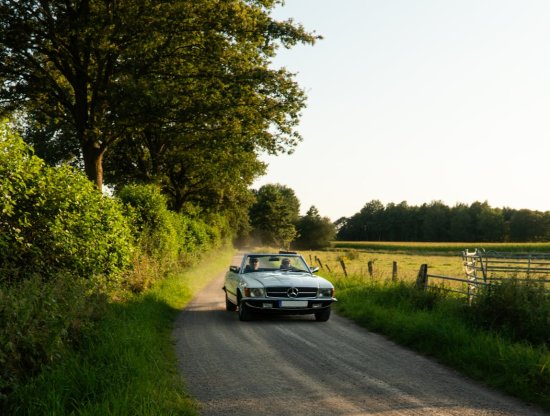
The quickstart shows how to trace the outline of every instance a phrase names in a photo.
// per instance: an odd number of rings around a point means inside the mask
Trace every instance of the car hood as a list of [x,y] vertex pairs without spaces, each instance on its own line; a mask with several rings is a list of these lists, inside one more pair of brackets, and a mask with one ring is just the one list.
[[250,284],[254,286],[258,284],[268,287],[290,286],[301,287],[332,287],[332,284],[325,279],[324,278],[306,273],[294,272],[275,272],[271,273],[262,272],[258,273],[251,273],[246,275],[245,280]]

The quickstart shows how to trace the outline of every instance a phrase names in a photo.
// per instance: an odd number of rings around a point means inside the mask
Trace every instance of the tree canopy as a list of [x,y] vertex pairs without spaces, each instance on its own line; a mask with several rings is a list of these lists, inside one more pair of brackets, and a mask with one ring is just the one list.
[[378,199],[369,202],[356,214],[348,218],[342,218],[337,221],[338,231],[337,236],[338,240],[373,241],[445,241],[470,242],[519,242],[546,241],[550,239],[550,212],[542,212],[525,209],[517,210],[506,208],[493,208],[486,202],[475,202],[469,205],[457,204],[453,207],[449,207],[440,201],[434,201],[417,206],[409,206],[405,201],[398,204],[391,203],[384,206]]
[[313,44],[318,37],[292,21],[275,21],[269,13],[281,0],[194,0],[162,1],[136,0],[117,2],[95,0],[41,1],[0,0],[0,106],[5,113],[17,111],[25,117],[25,139],[33,144],[38,155],[53,164],[73,158],[100,189],[104,180],[119,186],[135,181],[158,183],[169,197],[173,208],[180,211],[187,203],[208,210],[237,210],[251,202],[248,186],[266,167],[257,157],[260,152],[275,154],[291,151],[301,139],[295,129],[306,97],[288,70],[272,68],[271,61],[279,47],[291,47],[298,43]]
[[250,209],[250,219],[253,230],[253,236],[257,238],[262,244],[272,245],[287,248],[297,235],[295,224],[299,217],[300,203],[293,190],[283,185],[277,184],[268,184],[263,186],[258,190],[254,192],[256,200]]
[[306,215],[299,218],[296,224],[297,233],[298,233],[297,237],[293,243],[293,246],[300,249],[319,249],[329,246],[332,240],[334,240],[336,232],[335,230],[335,226],[328,217],[322,217],[315,206],[311,206]]

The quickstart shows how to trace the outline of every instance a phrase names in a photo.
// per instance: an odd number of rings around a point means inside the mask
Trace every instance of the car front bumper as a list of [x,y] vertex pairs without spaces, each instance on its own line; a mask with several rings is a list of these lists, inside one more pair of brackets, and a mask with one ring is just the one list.
[[288,314],[309,314],[328,309],[335,300],[335,298],[311,299],[295,299],[297,300],[266,298],[245,298],[241,300],[246,303],[246,305],[256,312]]

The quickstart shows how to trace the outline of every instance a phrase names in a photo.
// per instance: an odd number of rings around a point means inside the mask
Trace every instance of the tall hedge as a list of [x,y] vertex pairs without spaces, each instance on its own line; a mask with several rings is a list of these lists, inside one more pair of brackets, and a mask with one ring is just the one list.
[[159,189],[151,185],[128,186],[116,197],[102,195],[82,173],[67,166],[51,167],[34,155],[32,149],[10,130],[7,124],[0,121],[0,414],[3,401],[17,385],[49,363],[63,356],[64,350],[80,339],[94,319],[101,316],[101,308],[105,301],[124,290],[143,291],[166,272],[193,262],[203,252],[217,247],[222,241],[224,223],[220,218],[211,225],[201,219],[169,211]]
[[25,378],[40,370],[43,365],[60,358],[68,346],[77,341],[99,311],[107,289],[118,287],[131,264],[134,239],[129,222],[120,203],[112,197],[102,195],[84,175],[66,166],[52,167],[45,165],[19,137],[12,133],[6,123],[0,122],[0,413],[2,413],[2,400]]
[[5,280],[20,280],[38,274],[46,280],[60,272],[69,272],[78,277],[100,281],[118,278],[130,264],[134,241],[129,223],[120,204],[116,199],[102,195],[84,175],[68,166],[52,167],[45,165],[20,138],[11,133],[5,124],[0,129],[0,269]]
[[129,208],[134,222],[134,228],[142,251],[155,260],[171,264],[175,262],[181,264],[188,264],[201,253],[219,245],[223,239],[219,224],[211,225],[202,220],[180,213],[168,210],[166,197],[161,194],[159,187],[152,185],[131,184],[121,189],[117,195]]

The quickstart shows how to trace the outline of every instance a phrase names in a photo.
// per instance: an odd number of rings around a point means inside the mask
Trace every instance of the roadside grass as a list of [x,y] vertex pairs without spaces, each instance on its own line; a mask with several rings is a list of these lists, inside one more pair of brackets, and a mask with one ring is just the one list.
[[13,414],[22,415],[197,415],[196,403],[186,392],[184,382],[179,375],[172,337],[173,322],[176,316],[190,300],[196,292],[208,282],[207,278],[222,272],[230,261],[235,251],[230,247],[207,257],[197,266],[161,281],[141,295],[129,295],[126,299],[108,304],[105,316],[96,325],[94,330],[83,339],[79,350],[70,353],[56,365],[44,371],[14,393]]
[[346,277],[340,276],[330,276],[335,284],[338,301],[334,308],[342,315],[350,318],[370,330],[383,334],[396,342],[434,358],[474,379],[528,402],[550,410],[550,352],[546,344],[532,344],[522,341],[514,341],[499,331],[488,330],[479,325],[466,302],[445,291],[420,291],[414,288],[411,282],[355,276]]
[[[338,301],[334,309],[372,331],[383,334],[396,342],[434,358],[474,379],[528,402],[533,403],[550,410],[550,336],[547,329],[550,324],[550,300],[542,285],[517,285],[512,278],[470,307],[464,297],[439,288],[426,291],[417,290],[413,287],[421,264],[429,264],[430,273],[465,278],[460,251],[468,246],[459,243],[441,244],[443,248],[460,244],[460,250],[435,253],[433,244],[412,243],[397,250],[353,249],[344,250],[306,251],[302,253],[311,265],[324,265],[318,274],[328,278],[335,284]],[[397,280],[392,282],[393,262],[397,263]],[[536,245],[519,245],[515,251],[525,251]],[[348,276],[344,275],[340,260],[344,261]],[[493,248],[488,245],[475,244],[470,247]],[[430,247],[425,252],[417,250],[418,246]],[[369,260],[373,270],[372,277],[368,272]]]

